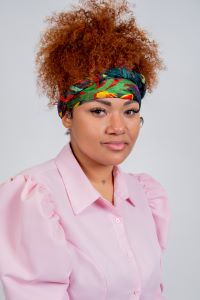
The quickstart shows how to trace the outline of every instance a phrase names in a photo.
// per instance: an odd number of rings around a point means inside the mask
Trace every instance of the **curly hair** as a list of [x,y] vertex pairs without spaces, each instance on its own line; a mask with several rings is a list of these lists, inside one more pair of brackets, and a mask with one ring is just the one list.
[[129,6],[127,0],[80,0],[79,4],[72,6],[70,11],[55,13],[46,19],[48,25],[41,37],[38,51],[36,55],[37,81],[39,90],[49,98],[49,106],[54,105],[66,89],[71,85],[85,78],[92,78],[97,74],[106,70],[112,67],[125,67],[143,74],[146,79],[146,88],[150,93],[157,82],[157,74],[159,70],[164,69],[164,65],[158,53],[158,45],[155,41],[150,39],[147,32],[138,27],[134,15]]

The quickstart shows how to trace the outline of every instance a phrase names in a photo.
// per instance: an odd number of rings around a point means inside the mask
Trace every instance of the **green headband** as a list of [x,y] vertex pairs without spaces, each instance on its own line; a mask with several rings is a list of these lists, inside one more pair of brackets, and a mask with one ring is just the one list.
[[141,100],[144,96],[146,91],[145,80],[144,76],[134,71],[130,71],[125,68],[112,68],[99,75],[98,75],[92,80],[88,79],[80,81],[75,84],[70,86],[68,90],[63,93],[65,94],[59,98],[58,105],[57,104],[59,116],[62,118],[65,114],[67,110],[77,107],[83,103],[97,99],[108,98],[116,98],[127,99],[139,102],[139,108],[141,105]]

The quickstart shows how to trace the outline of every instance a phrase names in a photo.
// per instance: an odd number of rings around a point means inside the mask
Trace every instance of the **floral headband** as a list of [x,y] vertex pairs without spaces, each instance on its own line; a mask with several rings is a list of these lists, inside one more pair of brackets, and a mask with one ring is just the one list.
[[58,112],[61,119],[65,114],[68,109],[72,109],[73,107],[77,107],[85,102],[92,101],[96,99],[109,98],[114,98],[129,99],[135,101],[139,103],[139,108],[141,105],[141,101],[144,96],[146,91],[145,78],[142,74],[138,73],[135,71],[130,71],[123,67],[124,68],[111,68],[99,75],[92,79],[81,80],[75,84],[69,87],[68,91],[65,91],[63,96],[61,96],[57,104]]

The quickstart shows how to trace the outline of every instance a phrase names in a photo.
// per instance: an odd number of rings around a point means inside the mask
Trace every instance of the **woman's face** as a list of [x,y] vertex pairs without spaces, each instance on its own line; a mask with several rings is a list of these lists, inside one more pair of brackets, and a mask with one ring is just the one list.
[[140,129],[140,113],[138,112],[139,104],[135,102],[118,98],[104,98],[89,102],[86,102],[73,110],[73,118],[69,119],[65,115],[62,120],[63,124],[66,128],[70,128],[71,134],[71,142],[73,150],[78,157],[94,163],[108,166],[120,164],[124,161],[131,151],[137,139]]

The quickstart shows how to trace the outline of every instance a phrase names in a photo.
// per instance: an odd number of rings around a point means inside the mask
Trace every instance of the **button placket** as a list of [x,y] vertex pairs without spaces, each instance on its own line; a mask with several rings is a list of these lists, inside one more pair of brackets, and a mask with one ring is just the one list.
[[[114,215],[116,216],[111,216],[112,220],[113,226],[115,230],[116,234],[120,247],[122,250],[125,256],[129,259],[131,268],[132,269],[133,279],[133,284],[132,288],[129,293],[130,295],[130,300],[139,300],[140,292],[140,276],[137,264],[135,258],[135,256],[130,247],[126,232],[124,227],[123,218],[123,217]],[[135,285],[135,290],[134,288]]]
[[116,217],[116,216],[112,218],[112,220],[117,237],[118,241],[120,246],[124,253],[125,252],[126,254],[127,248],[127,241],[125,235],[123,221],[121,217]]
[[[128,258],[133,259],[134,257],[134,256],[129,246],[125,232],[123,222],[120,217],[115,217],[115,222],[121,226],[119,227],[118,227],[117,231],[118,231],[117,233],[119,237],[120,244],[121,244],[123,249],[128,257]],[[120,237],[119,235],[120,232]]]

